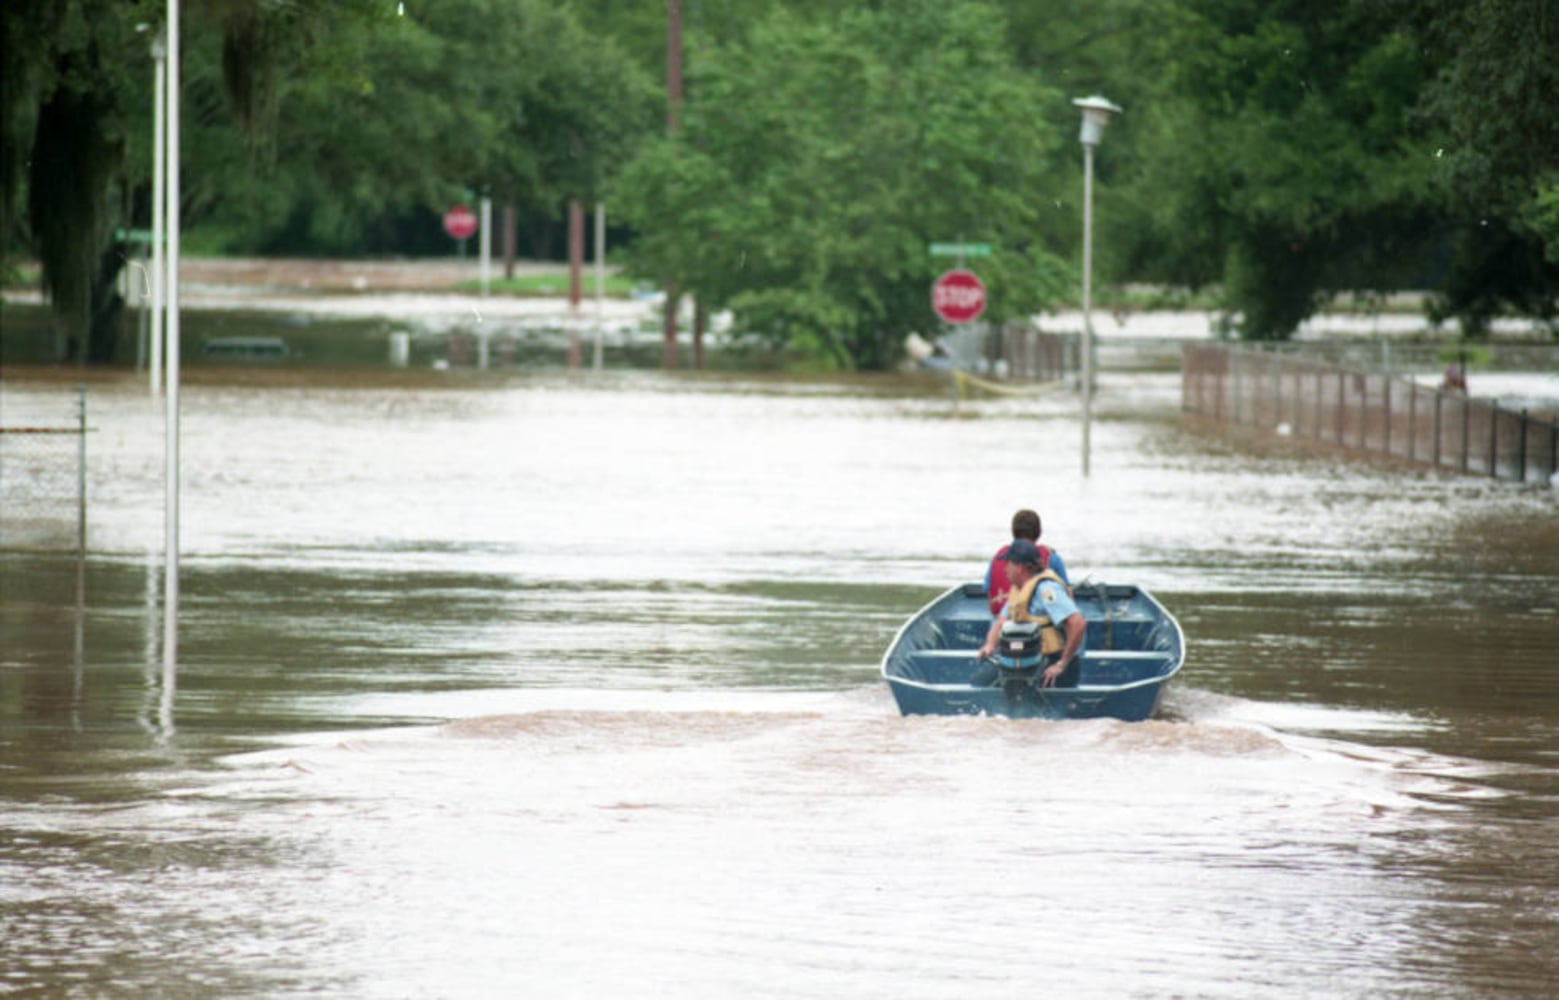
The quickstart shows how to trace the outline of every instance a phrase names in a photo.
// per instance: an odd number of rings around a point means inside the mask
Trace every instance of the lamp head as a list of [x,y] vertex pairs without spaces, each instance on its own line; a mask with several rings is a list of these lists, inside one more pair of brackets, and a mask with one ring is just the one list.
[[1095,147],[1099,145],[1104,129],[1114,115],[1123,112],[1122,108],[1100,96],[1094,95],[1086,98],[1074,99],[1072,103],[1082,111],[1082,122],[1079,140],[1084,146]]

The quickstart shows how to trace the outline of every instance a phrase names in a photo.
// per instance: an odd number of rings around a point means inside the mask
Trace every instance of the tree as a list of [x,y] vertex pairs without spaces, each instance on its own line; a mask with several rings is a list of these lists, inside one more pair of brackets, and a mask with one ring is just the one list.
[[[126,4],[109,0],[20,0],[0,6],[0,29],[6,86],[0,102],[0,136],[5,144],[3,161],[4,218],[0,225],[0,250],[9,255],[19,228],[42,264],[43,280],[65,333],[62,354],[95,361],[112,361],[120,303],[114,288],[123,255],[108,237],[115,227],[127,223],[136,175],[126,158],[132,110],[150,104],[150,63],[144,29],[162,22],[164,5],[146,0]],[[196,0],[186,5],[191,15],[184,25],[212,24],[221,37],[221,86],[214,91],[247,131],[261,124],[276,55],[286,49],[270,26],[274,18],[285,22],[285,33],[295,41],[306,40],[309,25],[372,16],[380,7],[369,0],[297,0],[278,10],[264,0]],[[197,103],[191,118],[206,111]],[[24,186],[26,213],[20,211]]]
[[674,278],[708,305],[732,308],[739,328],[775,347],[801,349],[843,368],[880,370],[897,361],[906,334],[934,327],[928,292],[938,266],[927,255],[927,243],[959,236],[991,242],[998,252],[981,266],[992,294],[992,318],[1031,314],[1069,283],[1066,265],[1034,243],[1047,166],[1058,145],[1054,118],[1068,110],[1061,97],[1013,67],[1000,12],[983,2],[914,0],[887,9],[852,7],[827,20],[777,11],[735,43],[696,51],[689,64],[689,99],[678,134],[649,144],[618,185],[620,201],[639,234],[632,256],[638,270],[662,281]]
[[1471,334],[1485,333],[1493,316],[1507,306],[1554,323],[1559,311],[1559,121],[1553,110],[1559,91],[1559,13],[1550,0],[1502,0],[1405,2],[1393,0],[1387,6],[1408,25],[1438,68],[1421,93],[1420,113],[1438,123],[1446,135],[1433,180],[1444,201],[1451,265],[1433,314],[1440,318],[1459,316]]
[[1434,168],[1435,134],[1411,117],[1428,70],[1418,44],[1380,7],[1345,0],[1192,0],[1164,12],[1148,56],[1164,87],[1142,109],[1145,154],[1137,199],[1156,204],[1146,238],[1138,236],[1138,262],[1175,281],[1196,285],[1222,280],[1227,307],[1242,314],[1240,334],[1251,339],[1285,338],[1333,292],[1346,287],[1390,287],[1427,257],[1430,173]]
[[[470,0],[456,5],[409,0],[402,8],[376,0],[187,0],[181,26],[183,130],[181,211],[188,249],[354,251],[405,216],[437,217],[432,210],[482,187],[552,212],[563,198],[597,195],[642,132],[655,126],[650,86],[615,48],[584,32],[568,9],[540,0]],[[0,131],[4,137],[4,250],[20,235],[42,262],[45,283],[72,345],[90,328],[91,360],[109,361],[117,333],[115,282],[123,254],[107,237],[115,228],[150,221],[151,64],[144,29],[161,22],[162,3],[103,0],[20,0],[0,6],[6,85],[0,105]]]
[[4,6],[1,16],[7,86],[3,100],[5,251],[9,252],[25,175],[27,230],[42,266],[43,278],[63,328],[60,356],[102,358],[106,337],[87,334],[106,329],[116,313],[110,289],[117,270],[111,254],[104,263],[105,240],[114,215],[109,190],[122,162],[124,149],[122,113],[117,95],[124,90],[127,39],[134,37],[118,6],[105,0],[87,0],[66,5],[31,2]]
[[471,0],[458,4],[408,5],[407,14],[367,32],[351,25],[326,26],[284,70],[268,137],[260,150],[247,147],[229,133],[203,148],[206,169],[195,171],[200,190],[212,192],[201,227],[220,249],[346,253],[372,245],[398,249],[396,222],[413,217],[427,226],[448,203],[488,193],[503,202],[550,215],[565,198],[595,196],[641,133],[655,125],[651,91],[642,74],[608,41],[586,32],[567,9],[539,0]]

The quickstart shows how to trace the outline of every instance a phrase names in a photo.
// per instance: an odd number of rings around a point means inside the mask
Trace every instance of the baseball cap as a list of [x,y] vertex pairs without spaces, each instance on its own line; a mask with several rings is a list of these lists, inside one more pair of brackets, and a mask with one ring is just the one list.
[[1041,560],[1039,551],[1035,543],[1027,539],[1016,539],[1010,544],[1004,561],[1025,564],[1039,564]]

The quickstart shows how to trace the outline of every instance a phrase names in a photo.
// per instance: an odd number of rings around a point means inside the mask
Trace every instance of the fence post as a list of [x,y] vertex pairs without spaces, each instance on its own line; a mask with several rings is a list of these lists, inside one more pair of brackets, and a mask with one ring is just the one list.
[[1437,390],[1434,397],[1433,430],[1432,464],[1438,469],[1442,460],[1442,413],[1443,393]]
[[1489,438],[1488,470],[1491,478],[1497,478],[1497,463],[1498,419],[1501,411],[1495,406],[1491,404],[1488,409],[1490,430]]
[[1383,376],[1383,420],[1382,451],[1386,456],[1391,456],[1391,423],[1392,419],[1391,392],[1391,379],[1390,374]]
[[1470,409],[1470,400],[1463,395],[1461,409],[1462,417],[1461,421],[1460,464],[1460,471],[1464,474],[1468,472],[1469,464]]
[[1241,353],[1237,350],[1231,348],[1229,357],[1230,363],[1231,400],[1232,404],[1231,423],[1239,425],[1243,399],[1242,393],[1241,362]]
[[1518,426],[1517,473],[1517,481],[1524,484],[1526,480],[1527,464],[1528,412],[1525,408],[1520,413]]
[[1336,421],[1336,440],[1338,445],[1342,445],[1344,440],[1346,373],[1340,367],[1337,372],[1337,400]]
[[1408,430],[1408,445],[1407,456],[1410,461],[1416,461],[1416,439],[1417,435],[1416,410],[1417,381],[1409,381],[1408,418],[1407,422]]
[[1550,459],[1546,474],[1547,478],[1551,479],[1559,470],[1559,419],[1549,421],[1550,440],[1549,459]]
[[1275,394],[1273,426],[1275,427],[1283,422],[1282,364],[1280,359],[1271,357],[1274,389]]
[[1214,399],[1213,414],[1215,419],[1222,423],[1224,416],[1224,398],[1226,391],[1228,369],[1230,361],[1228,347],[1218,349],[1223,356],[1223,363],[1215,384],[1216,392]]
[[1361,450],[1368,450],[1367,430],[1368,374],[1357,374],[1355,378],[1360,387],[1358,411],[1358,445]]
[[1324,369],[1318,365],[1315,370],[1315,404],[1313,410],[1313,416],[1312,435],[1314,439],[1321,440],[1322,434],[1324,383]]

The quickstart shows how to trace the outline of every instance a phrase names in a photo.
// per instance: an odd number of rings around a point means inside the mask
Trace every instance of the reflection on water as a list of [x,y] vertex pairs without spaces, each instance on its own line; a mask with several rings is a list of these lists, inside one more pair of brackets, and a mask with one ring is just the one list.
[[[87,563],[79,643],[74,559],[0,553],[0,989],[60,993],[634,996],[1316,995],[1545,996],[1559,975],[1559,799],[1554,498],[1548,493],[1229,450],[1179,430],[1173,381],[1143,375],[1104,386],[1090,481],[1078,477],[1071,401],[1060,397],[967,404],[957,419],[935,383],[641,377],[382,383],[368,380],[186,386],[183,596],[177,702],[166,707],[158,667],[161,421],[138,387],[99,390],[91,473],[94,555]],[[1182,618],[1191,655],[1158,720],[1137,725],[898,717],[875,671],[900,621],[953,580],[975,576],[1021,504],[1035,504],[1076,576],[1144,583]],[[1017,440],[1061,443],[1041,464],[1011,455]]]

